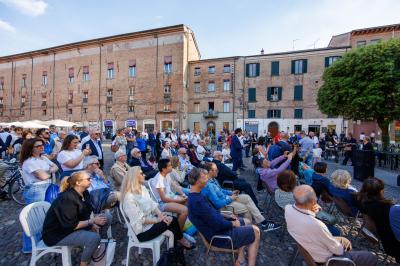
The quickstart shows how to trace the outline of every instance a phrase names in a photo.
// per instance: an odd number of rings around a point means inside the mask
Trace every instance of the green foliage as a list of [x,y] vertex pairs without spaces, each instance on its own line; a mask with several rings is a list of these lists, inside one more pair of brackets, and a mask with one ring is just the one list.
[[321,111],[327,114],[340,115],[347,119],[359,120],[372,119],[376,120],[384,133],[386,133],[382,127],[386,127],[394,120],[400,118],[400,39],[393,39],[388,41],[383,41],[376,44],[354,49],[347,53],[339,60],[325,70],[323,77],[324,84],[320,89],[318,93],[317,102]]

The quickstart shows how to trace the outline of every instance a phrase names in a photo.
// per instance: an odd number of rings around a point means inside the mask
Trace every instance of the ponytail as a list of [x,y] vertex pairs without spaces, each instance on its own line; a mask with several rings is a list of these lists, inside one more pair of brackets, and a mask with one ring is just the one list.
[[88,176],[88,174],[86,171],[82,170],[83,171],[78,171],[71,174],[71,176],[67,176],[62,179],[60,186],[60,192],[63,192],[75,186],[78,181],[82,180],[83,177]]
[[60,192],[63,192],[69,189],[70,188],[70,184],[69,182],[70,178],[71,177],[68,176],[64,177],[61,181],[60,188]]

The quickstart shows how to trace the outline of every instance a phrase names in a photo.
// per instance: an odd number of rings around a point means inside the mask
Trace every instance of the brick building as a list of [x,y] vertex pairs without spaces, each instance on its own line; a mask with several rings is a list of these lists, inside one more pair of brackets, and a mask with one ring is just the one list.
[[[332,129],[338,131],[368,132],[379,129],[373,121],[347,121],[322,114],[318,109],[316,102],[317,93],[322,83],[321,76],[326,68],[351,48],[375,43],[381,40],[400,37],[400,24],[356,30],[333,36],[327,48],[287,52],[200,60],[200,52],[193,33],[186,25],[179,25],[73,43],[26,53],[0,57],[0,121],[8,122],[13,121],[61,119],[100,126],[107,132],[113,132],[116,128],[128,125],[143,129],[187,128],[200,131],[209,130],[216,131],[232,129],[238,126],[263,135],[267,130],[274,134],[279,131],[310,130],[322,132]],[[390,130],[393,138],[395,123]]]
[[181,128],[186,127],[187,91],[188,62],[199,59],[200,55],[193,32],[183,24],[175,26],[108,37],[64,45],[0,58],[0,121],[11,121],[62,119],[91,125],[96,124],[110,132],[127,124],[141,129],[145,128],[150,129]]

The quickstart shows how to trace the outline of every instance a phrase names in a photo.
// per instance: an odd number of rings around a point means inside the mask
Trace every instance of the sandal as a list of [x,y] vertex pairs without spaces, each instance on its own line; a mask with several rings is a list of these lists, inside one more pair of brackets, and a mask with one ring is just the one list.
[[238,259],[237,261],[236,259],[235,266],[245,266],[246,265],[246,261],[240,262]]
[[179,243],[183,248],[187,250],[191,250],[197,247],[196,246],[195,244],[188,241],[187,239],[183,238],[183,240],[181,241],[179,241]]

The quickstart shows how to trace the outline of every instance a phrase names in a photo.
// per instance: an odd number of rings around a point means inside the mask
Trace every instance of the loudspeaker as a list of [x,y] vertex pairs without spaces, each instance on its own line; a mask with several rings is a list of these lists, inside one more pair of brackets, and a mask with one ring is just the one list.
[[354,151],[354,162],[353,164],[354,168],[353,175],[354,179],[360,180],[362,181],[369,177],[373,177],[374,175],[375,161],[375,152],[373,151],[369,151],[358,150]]

